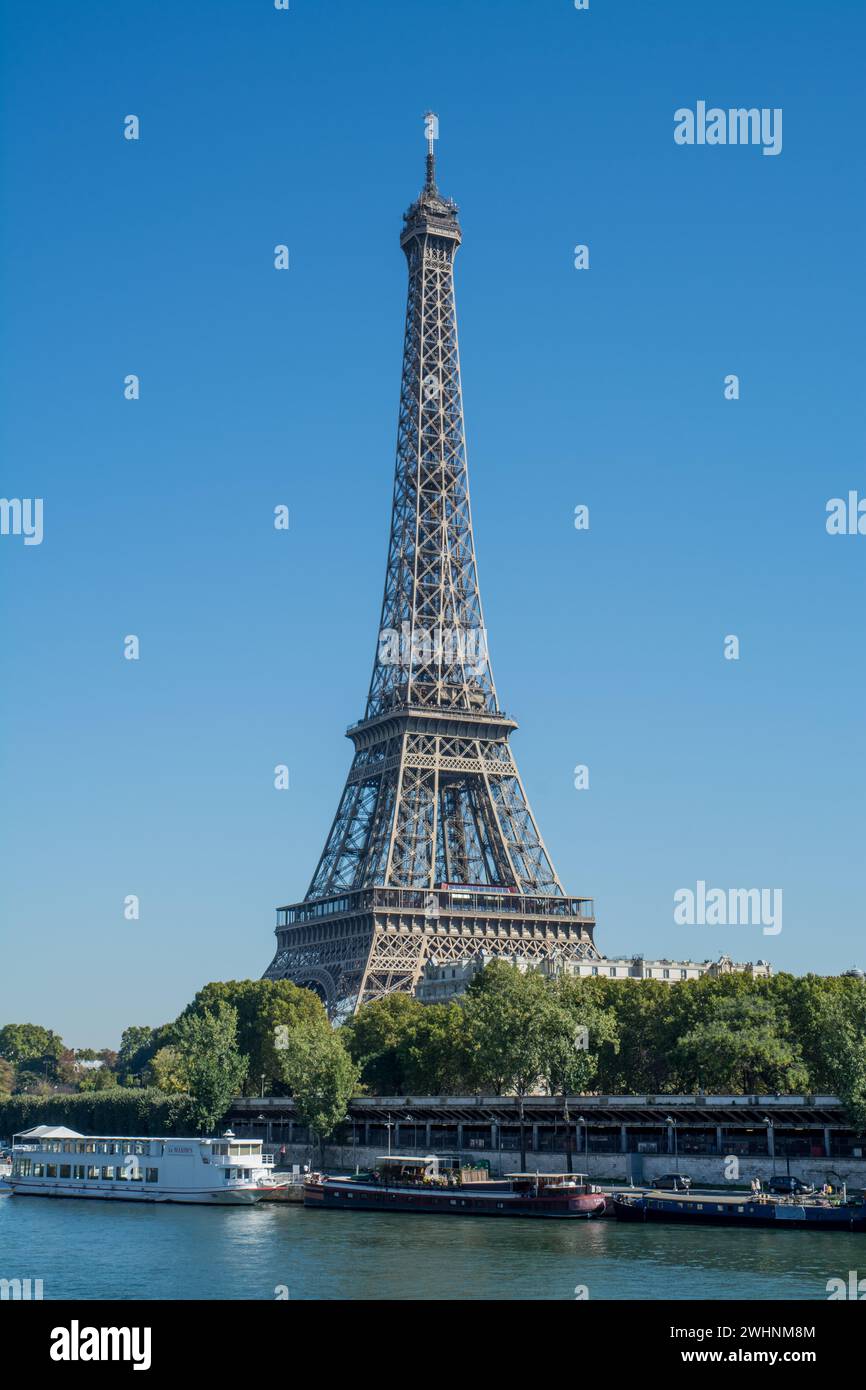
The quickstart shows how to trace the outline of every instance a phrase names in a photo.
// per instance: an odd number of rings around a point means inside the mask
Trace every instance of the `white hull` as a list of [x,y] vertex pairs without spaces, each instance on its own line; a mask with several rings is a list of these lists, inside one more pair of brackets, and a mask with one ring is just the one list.
[[267,1194],[265,1190],[254,1187],[204,1190],[188,1189],[135,1191],[127,1183],[122,1190],[92,1185],[85,1187],[80,1183],[16,1180],[9,1181],[13,1194],[64,1198],[113,1200],[149,1203],[174,1203],[220,1205],[250,1205],[262,1201]]

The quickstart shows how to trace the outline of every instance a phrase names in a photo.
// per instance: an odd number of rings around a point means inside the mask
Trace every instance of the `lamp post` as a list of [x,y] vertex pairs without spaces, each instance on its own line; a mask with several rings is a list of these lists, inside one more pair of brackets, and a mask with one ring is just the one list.
[[386,1126],[388,1138],[388,1156],[391,1157],[391,1136],[392,1124],[390,1112],[386,1112],[387,1114]]
[[666,1117],[666,1122],[672,1131],[674,1143],[675,1171],[678,1172],[678,1153],[677,1130],[677,1121],[670,1115]]
[[772,1119],[768,1117],[764,1117],[763,1121],[767,1128],[767,1134],[768,1150],[772,1159],[772,1173],[774,1177],[776,1172],[774,1123]]
[[573,1173],[572,1146],[572,1140],[570,1126],[570,1115],[567,1097],[565,1094],[562,1099],[564,1103],[563,1114],[565,1129],[566,1167],[569,1174]]
[[578,1117],[577,1122],[583,1126],[584,1133],[585,1155],[585,1168],[588,1174],[588,1124],[586,1118],[582,1115]]

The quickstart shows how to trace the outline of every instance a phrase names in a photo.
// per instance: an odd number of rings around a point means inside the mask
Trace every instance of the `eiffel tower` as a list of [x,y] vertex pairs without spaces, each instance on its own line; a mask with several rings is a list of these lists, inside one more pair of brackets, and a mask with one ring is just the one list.
[[412,991],[427,960],[448,963],[485,951],[529,960],[595,958],[593,900],[566,896],[530,809],[508,741],[517,724],[498,705],[480,600],[470,508],[452,264],[461,240],[457,206],[437,189],[434,146],[438,120],[428,112],[425,187],[406,212],[400,242],[408,262],[408,286],[392,518],[378,644],[364,717],[346,731],[356,750],[336,815],[304,901],[277,909],[277,952],[264,978],[287,978],[318,991],[333,1017],[347,1017],[361,1004],[396,990]]

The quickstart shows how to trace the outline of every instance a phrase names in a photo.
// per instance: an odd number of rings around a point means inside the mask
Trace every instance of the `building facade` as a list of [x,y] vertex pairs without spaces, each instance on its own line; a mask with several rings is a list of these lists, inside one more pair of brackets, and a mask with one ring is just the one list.
[[446,1002],[463,994],[474,976],[495,959],[501,959],[523,970],[533,967],[550,978],[563,974],[585,978],[656,980],[668,983],[699,979],[705,976],[716,977],[732,973],[743,973],[752,978],[769,978],[772,972],[770,964],[761,958],[755,962],[735,962],[728,954],[699,962],[688,960],[651,959],[638,955],[631,957],[605,957],[576,961],[560,959],[554,956],[536,964],[519,955],[496,955],[483,950],[461,960],[442,963],[433,956],[428,960],[415,991],[416,997],[424,1003]]

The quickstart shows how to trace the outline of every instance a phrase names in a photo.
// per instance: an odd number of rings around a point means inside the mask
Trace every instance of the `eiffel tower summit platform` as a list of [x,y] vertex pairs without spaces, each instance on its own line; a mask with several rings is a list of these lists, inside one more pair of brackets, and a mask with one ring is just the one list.
[[290,980],[318,991],[333,1017],[347,1017],[359,1005],[393,991],[413,991],[426,963],[460,961],[480,950],[534,961],[595,959],[593,900],[565,894],[530,808],[508,740],[517,722],[500,708],[493,677],[479,590],[469,493],[453,274],[454,257],[462,239],[456,204],[440,195],[436,180],[437,117],[427,114],[426,184],[404,215],[400,241],[409,269],[393,502],[381,618],[365,716],[346,731],[356,750],[321,858],[303,902],[277,908],[277,951],[264,977]]

